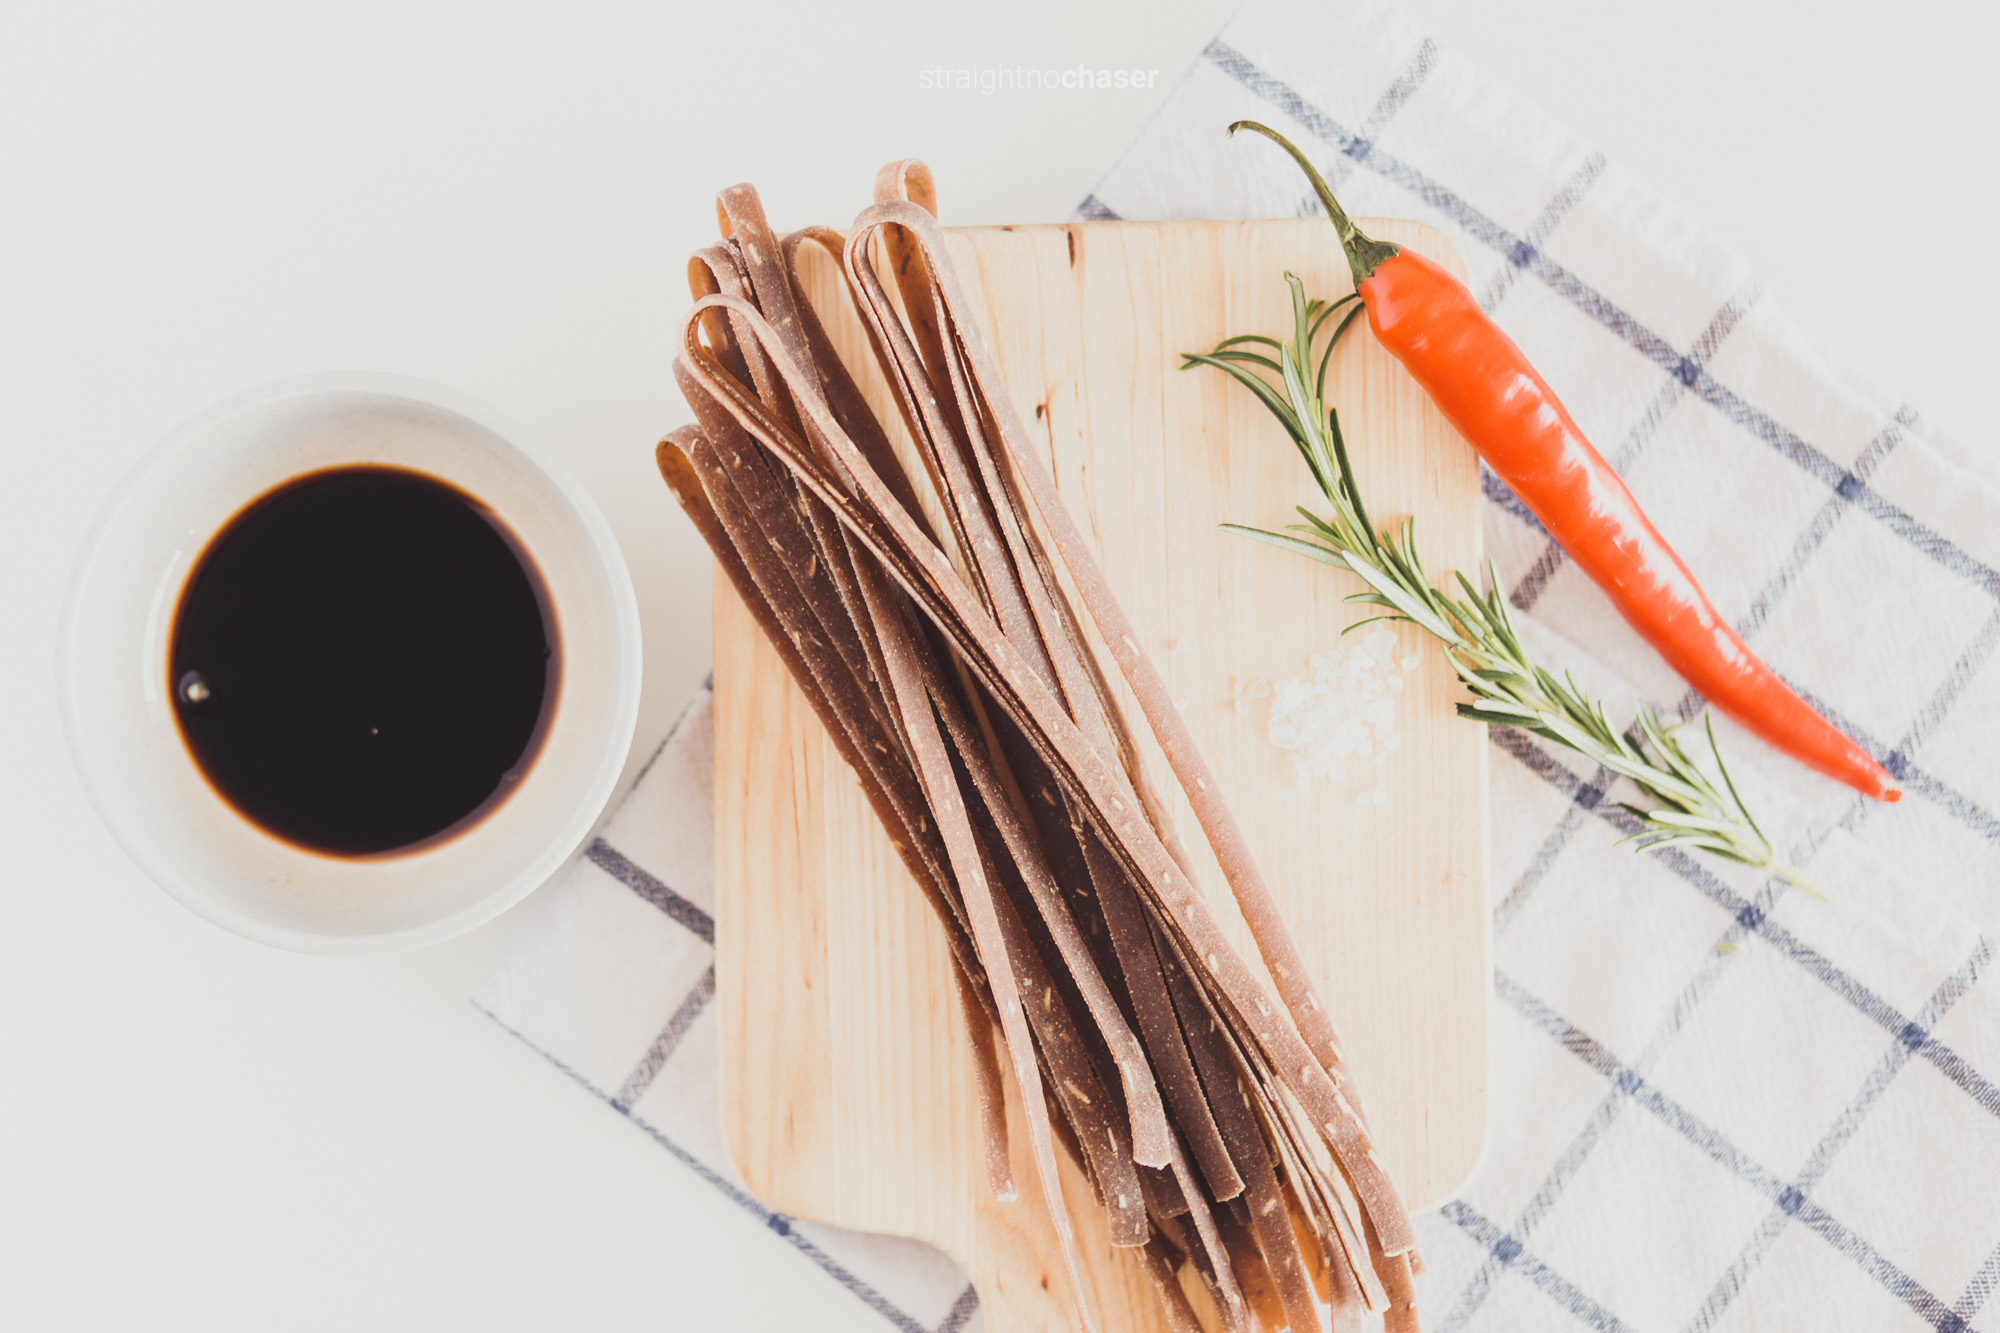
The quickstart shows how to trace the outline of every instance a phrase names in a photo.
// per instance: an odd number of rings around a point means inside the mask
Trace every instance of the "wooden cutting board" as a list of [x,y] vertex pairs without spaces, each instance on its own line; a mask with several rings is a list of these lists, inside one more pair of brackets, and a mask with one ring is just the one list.
[[[969,295],[980,303],[1013,399],[1226,790],[1344,1035],[1383,1157],[1414,1209],[1443,1200],[1469,1175],[1482,1144],[1487,1076],[1486,757],[1484,730],[1452,714],[1456,685],[1433,644],[1400,625],[1394,654],[1417,659],[1399,703],[1401,746],[1381,765],[1351,760],[1347,776],[1302,789],[1265,732],[1269,699],[1236,703],[1240,686],[1312,675],[1308,659],[1365,612],[1341,600],[1362,585],[1351,575],[1216,530],[1224,520],[1277,528],[1320,499],[1288,438],[1249,393],[1212,369],[1178,370],[1178,354],[1245,331],[1285,336],[1291,322],[1286,269],[1329,299],[1352,289],[1330,225],[1320,219],[954,229],[950,243]],[[971,1076],[944,937],[836,751],[726,582],[715,593],[716,937],[725,1124],[735,1162],[754,1195],[793,1216],[933,1242],[973,1274],[990,1333],[1069,1327],[1070,1295],[1024,1140],[1013,1134],[1021,1201],[996,1204],[980,1169]],[[1368,502],[1379,522],[1418,514],[1418,545],[1434,577],[1479,565],[1479,488],[1476,458],[1361,324],[1343,344],[1327,376]],[[1159,1328],[1156,1298],[1136,1264],[1111,1249],[1086,1181],[1069,1164],[1066,1187],[1086,1254],[1086,1297],[1109,1331]],[[868,366],[877,415],[896,422],[829,261],[803,276],[850,366]],[[1453,245],[1427,225],[1387,221],[1367,229],[1464,271]],[[1256,956],[1211,865],[1208,899]],[[1197,855],[1207,847],[1182,803],[1179,836]],[[1380,782],[1386,802],[1361,802]]]

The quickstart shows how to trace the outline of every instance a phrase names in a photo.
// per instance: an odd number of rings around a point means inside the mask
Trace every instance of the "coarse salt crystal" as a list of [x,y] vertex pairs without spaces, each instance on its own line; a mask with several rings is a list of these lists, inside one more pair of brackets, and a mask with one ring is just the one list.
[[[1239,713],[1246,711],[1248,698],[1269,696],[1271,703],[1266,735],[1272,743],[1290,754],[1299,786],[1337,777],[1348,758],[1367,760],[1369,769],[1381,766],[1400,745],[1398,703],[1405,686],[1401,674],[1414,668],[1416,657],[1396,658],[1396,634],[1378,627],[1361,638],[1308,656],[1310,679],[1291,678],[1273,684],[1261,677],[1242,683],[1232,679],[1229,686]],[[1386,805],[1387,784],[1377,783],[1358,794],[1359,804]]]
[[1226,691],[1230,704],[1238,715],[1248,715],[1253,700],[1270,696],[1272,692],[1271,682],[1263,676],[1253,677],[1247,681],[1232,675],[1226,683]]

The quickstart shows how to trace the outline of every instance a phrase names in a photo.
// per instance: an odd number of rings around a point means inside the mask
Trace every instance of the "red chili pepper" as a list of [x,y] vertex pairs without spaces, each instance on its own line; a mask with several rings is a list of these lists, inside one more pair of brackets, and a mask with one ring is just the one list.
[[1778,749],[1871,797],[1894,802],[1902,795],[1885,769],[1787,686],[1720,615],[1693,576],[1517,345],[1486,315],[1468,289],[1444,268],[1416,253],[1367,237],[1354,227],[1311,162],[1282,135],[1254,121],[1238,121],[1229,130],[1254,129],[1279,143],[1304,168],[1335,226],[1376,339],[1401,362],[1475,450],[1527,505],[1579,567],[1603,589],[1628,621],[1684,679],[1722,711]]

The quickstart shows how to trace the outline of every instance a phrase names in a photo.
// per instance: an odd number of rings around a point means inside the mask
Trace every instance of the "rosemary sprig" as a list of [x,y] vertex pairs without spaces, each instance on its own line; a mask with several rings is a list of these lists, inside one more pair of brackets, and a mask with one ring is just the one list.
[[[1384,609],[1347,629],[1381,621],[1407,621],[1439,640],[1447,660],[1474,698],[1457,706],[1462,716],[1491,725],[1512,726],[1573,751],[1632,782],[1652,802],[1652,808],[1620,803],[1641,825],[1626,841],[1642,849],[1681,845],[1766,871],[1818,895],[1819,890],[1780,856],[1741,798],[1727,770],[1708,719],[1705,730],[1720,787],[1696,765],[1681,742],[1679,724],[1668,726],[1642,701],[1634,733],[1613,728],[1600,702],[1589,697],[1567,673],[1559,680],[1529,655],[1489,561],[1487,592],[1458,572],[1457,596],[1431,585],[1416,549],[1413,517],[1393,529],[1372,524],[1359,488],[1336,413],[1324,403],[1325,374],[1334,348],[1362,307],[1353,294],[1331,303],[1307,298],[1301,281],[1288,272],[1295,326],[1288,340],[1249,334],[1225,340],[1208,353],[1186,353],[1182,369],[1201,364],[1222,369],[1252,391],[1285,427],[1332,509],[1325,519],[1299,506],[1304,521],[1281,533],[1229,523],[1225,529],[1354,573],[1368,586],[1345,600]],[[1352,306],[1321,343],[1321,335],[1337,311]]]

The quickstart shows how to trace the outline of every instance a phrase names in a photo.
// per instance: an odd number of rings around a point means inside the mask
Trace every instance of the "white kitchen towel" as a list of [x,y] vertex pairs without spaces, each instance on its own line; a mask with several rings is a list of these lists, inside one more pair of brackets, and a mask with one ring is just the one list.
[[[1496,962],[1489,1147],[1459,1196],[1421,1219],[1424,1324],[1432,1329],[2000,1329],[2000,1031],[1991,947],[2000,930],[2000,467],[1930,430],[1913,408],[1821,359],[1728,250],[1586,144],[1388,10],[1264,0],[1230,23],[1078,212],[1084,218],[1268,217],[1318,211],[1296,167],[1261,139],[1224,140],[1221,127],[1244,115],[1273,123],[1321,162],[1351,213],[1426,219],[1458,241],[1480,300],[1532,357],[1756,650],[1897,774],[1908,795],[1890,808],[1803,771],[1728,724],[1717,730],[1747,795],[1831,901],[1698,856],[1615,846],[1631,828],[1610,775],[1513,732],[1494,732],[1492,913]],[[544,902],[545,923],[480,991],[478,1002],[750,1209],[721,1152],[715,1100],[708,917],[708,739],[704,694],[592,852]],[[1630,718],[1639,698],[1684,717],[1700,707],[1490,474],[1485,541],[1543,659],[1575,673]],[[813,1261],[899,1328],[959,1329],[976,1320],[976,1298],[957,1271],[921,1246],[841,1234],[760,1211],[783,1249]]]

